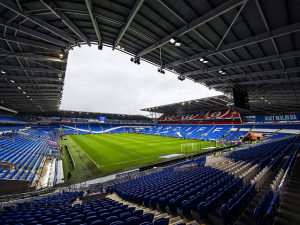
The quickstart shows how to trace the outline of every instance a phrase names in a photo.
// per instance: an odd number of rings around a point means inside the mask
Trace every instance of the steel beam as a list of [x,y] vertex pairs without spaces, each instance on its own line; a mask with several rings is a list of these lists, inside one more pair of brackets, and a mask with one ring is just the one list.
[[231,29],[234,24],[236,20],[239,16],[245,6],[247,2],[245,2],[241,7],[240,9],[233,20],[225,33],[222,38],[215,50],[216,51],[217,51],[223,42],[225,38]]
[[0,25],[14,30],[19,32],[24,33],[27,35],[29,35],[45,41],[55,44],[61,47],[68,47],[68,46],[67,42],[65,42],[47,35],[37,31],[31,29],[13,22],[7,23],[8,22],[4,19],[0,18]]
[[256,77],[275,74],[289,73],[294,72],[298,72],[300,71],[300,67],[292,67],[294,68],[289,68],[273,70],[256,72],[239,74],[225,76],[208,78],[198,79],[197,78],[197,82],[204,82],[221,80],[222,82],[223,80],[236,79],[243,78]]
[[187,76],[201,74],[219,71],[220,70],[228,69],[232,68],[237,67],[252,65],[262,63],[279,60],[282,59],[292,58],[299,57],[300,55],[300,50],[296,51],[295,51],[284,53],[277,55],[267,56],[265,57],[248,60],[235,63],[229,64],[213,67],[203,70],[190,71],[190,72],[183,73],[184,76]]
[[[61,90],[57,89],[50,89],[46,87],[47,88],[42,88],[36,89],[29,87],[22,87],[22,89],[18,91],[24,92],[22,91],[25,91],[27,93],[34,94],[34,93],[38,94],[49,95],[58,95],[58,97],[61,93]],[[5,94],[5,92],[13,91],[13,89],[11,88],[4,88],[0,87],[0,94]],[[17,91],[18,89],[16,88],[16,93],[20,93],[18,92]],[[17,83],[15,86],[19,86]]]
[[65,72],[57,69],[41,68],[25,67],[18,66],[4,65],[0,65],[0,69],[9,70],[24,71],[28,71],[44,73],[54,73],[56,74],[60,73],[64,73]]
[[90,17],[92,21],[93,27],[94,25],[94,30],[95,30],[98,41],[98,44],[101,44],[102,43],[102,39],[100,31],[97,20],[94,15],[93,4],[92,6],[91,0],[85,0],[86,4]]
[[127,19],[121,30],[118,35],[118,36],[113,45],[113,48],[114,50],[122,38],[129,26],[132,21],[140,8],[142,5],[144,1],[145,0],[137,0],[128,17],[127,18]]
[[[248,85],[265,84],[269,84],[269,83],[271,84],[287,82],[296,82],[300,81],[300,77],[290,77],[292,78],[288,78],[272,79],[265,80],[251,81],[237,82],[234,84],[241,85]],[[292,88],[292,85],[291,86]]]
[[171,34],[164,38],[160,40],[156,43],[141,51],[137,54],[138,58],[156,49],[169,42],[172,37],[178,37],[196,28],[197,27],[202,25],[225,13],[238,6],[248,1],[249,0],[230,0],[232,1],[228,1],[214,9],[210,11],[204,15],[194,20],[178,30],[175,31]]
[[[0,75],[0,79],[4,79],[19,80],[26,80],[30,79],[26,76],[22,76],[14,75],[5,74],[7,75]],[[57,76],[57,78],[41,77],[33,76],[35,77],[30,77],[30,78],[33,82],[34,80],[39,81],[48,81],[57,82],[61,82],[61,81]]]
[[9,0],[2,0],[0,1],[0,5],[1,5],[6,8],[21,16],[30,21],[47,30],[52,33],[53,33],[69,42],[69,43],[76,44],[76,40],[65,32],[49,24],[41,19],[34,16],[33,17],[31,13],[23,13],[16,4]]
[[[12,86],[16,86],[25,87],[23,86],[27,87],[25,86],[29,87],[31,86],[42,87],[59,87],[62,85],[60,84],[44,84],[32,83],[34,84],[30,83],[0,83],[0,87]],[[1,87],[0,90],[1,92]]]
[[51,0],[48,4],[48,1],[42,0],[40,0],[44,5],[45,6],[57,17],[62,20],[62,22],[72,30],[81,40],[85,42],[90,46],[91,46],[90,42],[87,36],[71,21],[64,13],[57,9],[57,7]]
[[267,40],[278,37],[295,32],[300,31],[300,22],[280,28],[274,30],[269,32],[264,33],[248,38],[229,44],[222,46],[221,45],[217,52],[213,49],[185,58],[169,63],[163,66],[163,68],[168,68],[190,62],[191,61],[199,59],[203,57],[217,54],[232,50],[238,48]]
[[29,53],[12,53],[1,50],[0,51],[0,56],[10,58],[18,58],[29,59],[41,61],[48,61],[64,63],[65,61],[60,58],[56,57],[46,56],[42,55],[38,55]]
[[56,52],[61,52],[61,47],[49,44],[44,43],[37,41],[35,41],[28,39],[17,37],[5,34],[5,37],[4,35],[0,35],[0,40],[2,40],[16,43],[21,44],[27,45],[39,48],[41,48],[49,50]]
[[[300,77],[293,77],[289,78],[285,78],[275,79],[262,80],[252,81],[236,82],[232,84],[233,83],[222,83],[207,85],[212,88],[221,87],[226,86],[224,87],[229,87],[235,85],[243,86],[250,85],[268,84],[273,84],[287,82],[296,82],[300,81]],[[291,84],[290,88],[294,87]]]

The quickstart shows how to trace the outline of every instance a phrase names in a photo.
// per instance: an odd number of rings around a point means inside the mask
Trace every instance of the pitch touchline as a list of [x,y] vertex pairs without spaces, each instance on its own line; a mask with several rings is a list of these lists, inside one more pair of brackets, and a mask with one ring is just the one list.
[[[84,153],[95,165],[99,168],[100,168],[99,165],[94,162],[94,160],[92,160],[84,150],[78,145],[76,141],[74,141],[71,137],[72,141],[73,142],[83,151],[81,152],[85,152]],[[81,160],[83,161],[82,158]],[[92,173],[91,170],[90,172]],[[87,166],[87,168],[88,168],[88,167]]]
[[[125,161],[118,163],[111,164],[104,166],[100,166],[100,168],[104,167],[108,167],[109,166],[121,164],[134,161],[138,161],[143,160],[141,159],[136,159],[134,160]],[[145,157],[143,159],[146,159],[155,158],[163,155],[159,155],[159,156]]]

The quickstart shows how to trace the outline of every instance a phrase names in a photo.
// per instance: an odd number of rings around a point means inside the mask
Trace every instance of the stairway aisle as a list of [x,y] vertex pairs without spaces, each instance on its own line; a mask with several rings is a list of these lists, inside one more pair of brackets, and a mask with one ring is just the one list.
[[[250,204],[236,222],[235,225],[255,225],[254,209],[259,205],[259,201],[263,199],[263,195],[267,193],[270,186],[276,176],[284,163],[286,159],[284,159],[268,179],[259,192],[251,202]],[[209,225],[218,225],[223,224],[221,210],[219,209],[216,214],[210,217],[210,219],[204,224]]]
[[300,224],[300,204],[299,206],[300,198],[300,155],[298,154],[295,164],[294,168],[293,168],[289,182],[287,186],[285,194],[281,205],[280,206],[279,212],[276,218],[274,225],[295,225]]
[[268,190],[270,187],[270,186],[286,160],[286,157],[278,166],[276,169],[271,175],[261,189],[257,194],[253,200],[251,202],[247,208],[240,217],[236,223],[236,225],[255,225],[255,220],[254,211],[255,207],[259,206],[259,202],[264,199],[263,198],[264,194],[268,194]]
[[107,197],[117,201],[124,204],[128,205],[137,209],[141,209],[145,212],[143,213],[154,213],[154,220],[164,217],[165,218],[170,218],[169,223],[169,225],[175,225],[178,223],[183,222],[187,224],[188,225],[199,225],[199,223],[194,220],[182,219],[179,216],[175,217],[166,213],[162,213],[157,211],[158,210],[154,210],[141,206],[125,201],[115,194],[111,194],[107,196]]

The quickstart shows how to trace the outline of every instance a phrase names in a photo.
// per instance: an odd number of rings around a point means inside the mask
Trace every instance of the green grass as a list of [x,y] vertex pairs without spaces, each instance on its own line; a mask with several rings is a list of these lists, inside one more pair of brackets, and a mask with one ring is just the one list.
[[[200,152],[211,151],[208,149],[203,149],[203,148],[216,146],[214,142],[209,142],[201,141],[201,151],[200,148],[200,141],[176,138],[137,134],[113,134],[95,135],[79,135],[67,136],[67,141],[61,141],[61,146],[67,144],[74,160],[76,166],[75,171],[72,171],[69,157],[66,150],[63,151],[63,158],[64,174],[66,178],[68,170],[72,172],[72,177],[69,183],[74,183],[95,178],[98,177],[129,170],[157,162],[167,161],[167,159],[158,158],[161,156],[179,153],[188,155]],[[198,149],[194,151],[181,152],[181,145],[186,143],[195,143]]]

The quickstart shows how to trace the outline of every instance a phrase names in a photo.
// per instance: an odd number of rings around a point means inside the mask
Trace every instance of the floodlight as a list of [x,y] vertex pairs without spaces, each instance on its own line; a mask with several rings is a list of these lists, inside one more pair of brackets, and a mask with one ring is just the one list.
[[207,58],[205,57],[203,57],[199,59],[199,61],[205,64],[209,62]]
[[176,38],[172,37],[169,42],[172,44],[174,44],[176,42]]
[[223,75],[227,73],[223,70],[219,70],[218,72]]
[[181,81],[184,81],[185,80],[185,76],[181,75],[179,77],[178,75],[178,79]]

